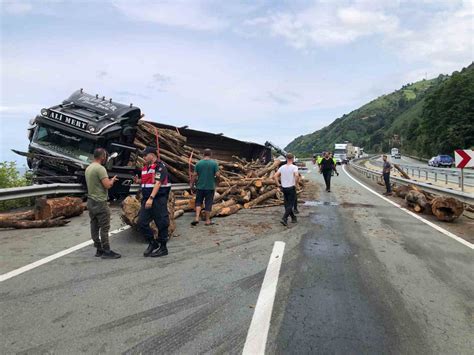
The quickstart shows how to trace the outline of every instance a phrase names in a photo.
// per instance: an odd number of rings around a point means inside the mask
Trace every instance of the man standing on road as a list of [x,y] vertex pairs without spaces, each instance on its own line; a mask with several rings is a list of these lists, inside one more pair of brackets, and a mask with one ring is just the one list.
[[106,170],[103,165],[107,162],[108,154],[106,150],[102,148],[97,148],[94,152],[94,161],[86,168],[85,173],[86,182],[88,193],[87,206],[90,218],[91,237],[97,250],[95,256],[104,259],[116,259],[121,257],[121,255],[111,250],[109,242],[110,218],[110,210],[108,204],[108,191],[117,180],[117,177],[109,178]]
[[336,165],[333,160],[330,156],[329,152],[325,152],[324,158],[322,160],[320,166],[320,173],[322,173],[325,181],[326,187],[326,191],[330,193],[331,177],[333,172],[335,172],[339,177],[339,173],[337,172]]
[[383,178],[385,183],[386,189],[386,193],[385,191],[384,195],[392,195],[390,180],[390,174],[392,167],[388,159],[387,155],[383,155]]
[[[171,188],[167,169],[163,162],[158,161],[156,148],[152,147],[147,147],[144,151],[145,164],[142,169],[141,180],[136,178],[134,183],[141,183],[142,190],[142,203],[138,221],[139,228],[144,234],[149,243],[148,247],[144,253],[144,257],[159,257],[168,255],[167,243],[168,239],[169,216],[168,211],[168,199]],[[155,240],[153,231],[149,225],[153,220],[158,230],[158,240]]]
[[190,225],[195,226],[198,224],[202,208],[201,206],[204,201],[205,207],[205,219],[206,217],[205,225],[208,226],[213,224],[210,218],[214,197],[216,184],[216,180],[218,176],[219,167],[216,161],[211,159],[212,153],[210,149],[204,149],[204,159],[201,160],[196,164],[194,178],[195,180],[197,177],[196,190],[197,188],[195,206],[195,220]]
[[[286,155],[287,160],[286,164],[280,167],[274,177],[277,186],[282,188],[284,196],[284,201],[285,211],[280,223],[284,225],[284,226],[288,226],[287,218],[291,215],[292,223],[297,223],[297,218],[293,210],[295,206],[296,194],[296,187],[298,183],[299,178],[298,167],[293,164],[294,158],[293,154],[289,153]],[[281,179],[281,185],[280,182],[280,177]]]

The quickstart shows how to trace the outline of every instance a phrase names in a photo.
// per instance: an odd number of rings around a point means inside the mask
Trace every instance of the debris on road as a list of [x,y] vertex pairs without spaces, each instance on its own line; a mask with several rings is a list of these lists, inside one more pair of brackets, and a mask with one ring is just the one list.
[[70,222],[66,219],[68,218],[80,215],[84,212],[85,206],[81,198],[73,197],[63,197],[50,199],[44,198],[38,198],[33,209],[26,211],[0,214],[0,228],[13,228],[17,229],[40,228],[63,226]]

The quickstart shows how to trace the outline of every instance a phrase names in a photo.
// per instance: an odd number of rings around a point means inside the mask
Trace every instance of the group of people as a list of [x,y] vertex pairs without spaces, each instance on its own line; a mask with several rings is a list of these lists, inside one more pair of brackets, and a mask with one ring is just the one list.
[[[168,255],[167,243],[169,238],[168,233],[169,222],[168,201],[171,186],[170,179],[166,165],[159,160],[156,148],[147,146],[143,151],[144,163],[140,177],[135,176],[134,182],[141,185],[141,207],[138,218],[138,227],[148,242],[148,246],[143,253],[144,257],[160,257]],[[94,152],[94,160],[85,171],[85,175],[88,192],[87,206],[90,218],[91,237],[97,250],[95,256],[104,259],[114,259],[121,258],[120,254],[111,250],[109,241],[110,219],[110,210],[108,206],[108,191],[118,179],[116,176],[109,178],[105,165],[108,159],[108,152],[102,148],[97,148]],[[219,167],[216,161],[212,159],[212,152],[207,148],[204,152],[204,158],[197,163],[191,181],[196,187],[195,217],[191,224],[195,228],[200,222],[202,206],[204,204],[205,226],[212,226],[211,215],[217,180],[219,176]],[[286,157],[286,163],[280,166],[274,177],[276,186],[280,188],[284,196],[284,215],[280,221],[282,225],[287,226],[289,217],[292,223],[297,223],[297,187],[300,177],[297,166],[293,164],[295,159],[293,154],[289,153]],[[324,152],[322,156],[314,157],[314,163],[318,164],[319,172],[323,175],[327,192],[331,191],[331,178],[335,172],[339,176],[335,160],[330,152]],[[391,165],[384,154],[383,159],[383,176],[387,190],[386,195],[391,195],[390,176]],[[154,238],[154,231],[149,227],[152,220],[158,229],[158,239]]]
[[[143,252],[144,257],[160,257],[168,255],[167,243],[169,238],[168,233],[169,222],[168,201],[171,185],[167,167],[158,157],[156,147],[147,147],[142,151],[145,163],[141,172],[141,176],[135,176],[134,182],[141,185],[141,207],[138,217],[138,227],[148,242],[148,248]],[[120,254],[111,250],[109,241],[110,221],[110,210],[108,204],[108,191],[118,179],[116,176],[109,178],[105,165],[108,160],[108,152],[102,148],[97,148],[94,152],[94,161],[87,167],[85,174],[88,196],[87,203],[90,219],[91,236],[96,250],[95,256],[104,259],[114,259],[121,258]],[[202,202],[204,203],[205,225],[213,224],[210,218],[219,168],[217,162],[211,159],[211,150],[207,149],[204,152],[204,158],[196,164],[192,180],[196,182],[196,219],[191,223],[194,227],[199,223]],[[158,229],[158,238],[155,239],[153,229],[149,226],[152,220]]]

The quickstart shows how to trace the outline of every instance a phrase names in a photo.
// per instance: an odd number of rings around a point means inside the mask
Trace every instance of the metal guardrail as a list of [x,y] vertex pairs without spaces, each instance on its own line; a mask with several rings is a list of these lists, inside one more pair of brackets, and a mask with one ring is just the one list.
[[[474,172],[465,172],[461,173],[460,169],[450,168],[440,168],[428,166],[426,167],[395,162],[393,161],[392,163],[397,165],[405,172],[409,175],[420,178],[424,177],[426,180],[433,179],[435,182],[444,180],[445,184],[452,183],[457,183],[463,192],[466,185],[470,187],[474,186],[473,184],[466,182],[466,179],[474,179]],[[370,158],[375,165],[382,167],[382,162],[374,160],[378,156],[374,156]],[[452,176],[452,179],[447,178]],[[429,176],[431,173],[432,177]]]
[[[85,194],[87,192],[83,184],[75,184],[57,183],[55,184],[49,184],[35,185],[22,187],[8,188],[0,189],[0,201],[12,200],[15,199],[48,196],[64,195],[71,194]],[[183,183],[172,184],[171,190],[176,191],[189,189],[189,184]],[[130,188],[130,194],[138,193],[140,185],[133,184]]]
[[[399,177],[395,177],[391,176],[390,180],[406,186],[411,185],[419,186],[428,192],[441,195],[444,195],[455,198],[465,203],[474,204],[474,194],[463,192],[445,188],[440,187],[429,184],[411,180]],[[349,166],[354,168],[368,177],[373,179],[377,178],[382,178],[382,173],[379,171],[375,171],[359,165],[357,164],[350,164]],[[357,162],[354,159],[353,162]]]

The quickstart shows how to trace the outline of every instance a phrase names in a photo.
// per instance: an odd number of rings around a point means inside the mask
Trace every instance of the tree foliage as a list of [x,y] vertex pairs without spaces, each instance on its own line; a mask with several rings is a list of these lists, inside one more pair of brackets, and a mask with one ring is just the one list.
[[357,146],[364,147],[366,151],[377,153],[386,152],[390,149],[391,139],[394,135],[401,137],[401,143],[402,153],[415,155],[423,157],[430,157],[437,154],[453,154],[454,149],[463,148],[471,148],[474,144],[474,63],[459,72],[454,72],[451,76],[441,75],[434,79],[405,84],[401,89],[390,94],[381,96],[356,110],[337,119],[327,127],[307,135],[300,136],[290,143],[285,149],[295,153],[300,156],[308,156],[315,152],[333,149],[335,143],[349,141]]

